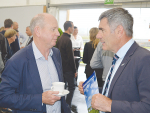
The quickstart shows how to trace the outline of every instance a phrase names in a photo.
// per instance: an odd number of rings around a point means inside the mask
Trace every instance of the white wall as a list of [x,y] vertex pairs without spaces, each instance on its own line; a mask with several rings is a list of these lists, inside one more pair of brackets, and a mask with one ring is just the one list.
[[24,7],[16,7],[4,8],[0,8],[0,15],[1,13],[0,20],[0,27],[4,26],[4,20],[9,18],[13,20],[14,21],[18,22],[19,26],[19,32],[21,32],[27,37],[28,37],[25,32],[26,32],[26,27],[30,25],[30,22],[31,20],[36,14],[43,13],[43,6],[28,6]]
[[104,0],[50,0],[50,4],[75,4],[79,3],[77,4],[84,3],[91,3],[100,2],[104,2]]
[[20,6],[33,5],[46,5],[46,0],[0,0],[0,7],[4,7],[15,6]]
[[64,27],[63,26],[67,19],[67,10],[60,10],[59,13],[59,18],[58,22],[59,28],[61,28],[64,33]]
[[[77,5],[75,4],[80,5],[78,4],[82,5],[85,4],[83,5],[87,4],[91,5],[92,4],[104,5],[104,1],[106,0],[46,0],[49,1],[51,7],[52,6],[56,6],[71,5]],[[145,2],[149,2],[150,0],[114,0],[114,4],[117,3],[130,3]]]

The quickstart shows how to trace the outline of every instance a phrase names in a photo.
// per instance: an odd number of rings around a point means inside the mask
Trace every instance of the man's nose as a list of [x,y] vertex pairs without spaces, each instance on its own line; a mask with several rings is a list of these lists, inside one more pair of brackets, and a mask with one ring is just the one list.
[[101,32],[100,30],[96,36],[96,38],[101,39],[102,37]]
[[60,36],[60,34],[58,30],[57,29],[56,35],[59,36]]

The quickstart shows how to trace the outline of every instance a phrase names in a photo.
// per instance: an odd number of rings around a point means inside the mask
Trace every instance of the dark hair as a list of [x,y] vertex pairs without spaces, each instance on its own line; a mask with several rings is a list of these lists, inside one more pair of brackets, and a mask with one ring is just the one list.
[[76,25],[75,27],[74,25],[74,29],[77,29]]
[[69,27],[72,27],[72,24],[70,23],[74,23],[70,21],[66,21],[64,24],[64,30],[67,31]]
[[5,28],[9,28],[13,25],[13,21],[10,19],[6,19],[4,22],[4,26]]

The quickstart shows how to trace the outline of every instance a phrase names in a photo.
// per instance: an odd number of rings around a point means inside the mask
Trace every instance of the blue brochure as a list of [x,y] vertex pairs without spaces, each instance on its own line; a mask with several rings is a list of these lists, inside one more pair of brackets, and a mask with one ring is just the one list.
[[91,101],[92,97],[94,94],[98,94],[99,92],[98,83],[97,85],[97,80],[95,72],[93,72],[93,73],[83,84],[83,88],[86,102],[88,110],[88,113],[99,113],[99,111],[98,110],[94,110],[91,106]]

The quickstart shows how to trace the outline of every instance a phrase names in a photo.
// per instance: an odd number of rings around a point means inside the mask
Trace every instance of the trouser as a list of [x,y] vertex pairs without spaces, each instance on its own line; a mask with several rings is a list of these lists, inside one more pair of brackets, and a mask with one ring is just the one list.
[[[77,72],[78,72],[79,64],[79,62],[80,58],[76,58],[78,59],[75,59],[75,63]],[[80,51],[74,51],[74,56],[76,56],[80,57]],[[77,83],[78,74],[76,78],[75,79]]]
[[[63,75],[64,77],[65,85],[67,82],[68,86],[68,89],[70,93],[67,95],[66,100],[67,104],[71,107],[71,104],[74,93],[75,87],[74,79],[75,73],[74,73],[70,71],[69,72],[65,72]],[[66,84],[65,87],[66,89]]]
[[103,87],[104,81],[103,82],[102,78],[97,78],[98,86],[99,87]]
[[[98,87],[103,87],[104,81],[102,79],[103,69],[94,69],[93,71],[95,70],[98,84]],[[91,72],[88,73],[87,71],[86,75],[87,79],[90,75],[91,77]],[[93,73],[94,72],[92,72],[92,73]]]

